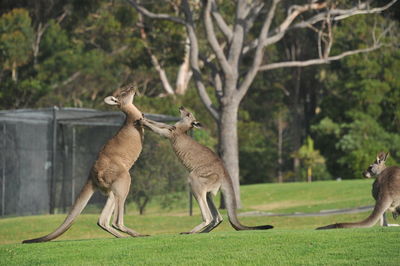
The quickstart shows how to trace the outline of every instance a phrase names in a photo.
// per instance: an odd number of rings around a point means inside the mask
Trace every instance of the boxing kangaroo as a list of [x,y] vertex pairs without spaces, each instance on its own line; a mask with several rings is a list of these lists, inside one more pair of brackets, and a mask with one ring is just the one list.
[[185,234],[202,233],[209,232],[215,228],[221,223],[223,219],[213,202],[211,192],[214,196],[221,187],[223,193],[230,223],[235,230],[246,230],[269,229],[274,227],[270,225],[255,226],[251,227],[242,225],[238,220],[236,212],[236,205],[234,191],[232,181],[221,159],[210,149],[200,144],[187,135],[187,131],[191,129],[200,127],[200,123],[195,118],[192,114],[183,107],[179,107],[181,118],[174,126],[153,121],[145,118],[142,121],[143,125],[147,127],[156,133],[169,139],[174,150],[177,156],[190,173],[188,177],[192,192],[200,207],[203,222],[195,227],[189,232],[184,232]]
[[368,178],[377,176],[372,187],[372,195],[376,201],[375,206],[370,216],[361,222],[347,223],[341,223],[333,224],[317,228],[318,229],[349,228],[362,228],[371,227],[376,224],[379,219],[384,219],[383,215],[387,210],[392,212],[394,217],[396,218],[400,212],[400,167],[394,166],[386,167],[385,163],[389,153],[380,152],[377,156],[375,162],[369,166],[367,170],[363,172],[364,177]]
[[[130,188],[131,178],[129,171],[141,152],[142,148],[143,127],[134,121],[142,119],[142,113],[132,104],[136,90],[130,85],[116,91],[113,96],[108,96],[103,100],[109,105],[115,105],[126,114],[125,122],[118,132],[103,147],[99,153],[98,157],[91,169],[88,179],[77,198],[64,222],[53,232],[45,236],[33,239],[22,241],[25,243],[46,242],[57,238],[69,229],[75,219],[82,211],[95,191],[99,190],[109,197],[108,198],[99,218],[98,225],[103,229],[116,237],[124,237],[118,232],[124,232],[134,237],[142,235],[124,225],[124,203]],[[112,226],[110,226],[111,215],[114,213]]]

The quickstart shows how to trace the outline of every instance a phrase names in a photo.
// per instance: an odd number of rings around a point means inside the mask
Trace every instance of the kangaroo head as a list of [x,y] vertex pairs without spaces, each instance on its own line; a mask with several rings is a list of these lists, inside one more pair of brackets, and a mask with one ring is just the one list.
[[363,172],[363,176],[367,178],[370,178],[379,175],[386,167],[385,163],[387,158],[388,158],[389,153],[381,152],[377,154],[377,157],[375,161]]
[[196,119],[192,113],[188,111],[185,107],[181,106],[179,109],[181,118],[181,120],[176,123],[175,126],[175,127],[180,129],[184,131],[185,132],[193,128],[193,127],[197,128],[201,128],[201,125]]
[[109,105],[114,105],[118,106],[121,110],[125,109],[127,107],[131,106],[136,92],[135,86],[131,84],[130,84],[115,91],[112,96],[109,96],[104,99],[104,102]]

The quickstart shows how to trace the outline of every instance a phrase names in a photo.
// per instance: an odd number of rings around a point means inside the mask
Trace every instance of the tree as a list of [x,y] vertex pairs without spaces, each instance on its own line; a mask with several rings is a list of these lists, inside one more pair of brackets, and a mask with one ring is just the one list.
[[295,152],[292,156],[298,158],[302,163],[306,169],[306,173],[307,181],[311,182],[313,178],[313,170],[316,166],[325,164],[325,159],[321,155],[319,151],[314,149],[314,143],[313,139],[309,136],[308,136],[305,143],[301,146],[299,150]]
[[31,20],[27,11],[23,9],[15,9],[8,13],[7,13],[0,17],[0,44],[2,67],[6,70],[11,70],[12,80],[17,83],[17,68],[27,63],[32,52],[31,47],[33,36],[33,31],[31,27]]
[[[330,172],[336,176],[346,179],[355,178],[362,178],[361,173],[370,163],[379,151],[390,151],[390,164],[398,162],[400,158],[400,136],[399,132],[400,126],[400,114],[398,104],[400,100],[399,86],[400,82],[400,77],[396,74],[400,65],[400,52],[396,49],[390,49],[383,52],[376,52],[357,56],[341,61],[339,65],[333,66],[322,76],[328,92],[321,104],[321,111],[316,122],[312,127],[312,132],[315,137],[317,146],[327,160],[327,166]],[[352,24],[356,27],[361,21]]]
[[[183,17],[152,12],[134,0],[127,0],[138,12],[152,19],[168,20],[181,25],[185,27],[190,41],[190,62],[195,83],[200,97],[205,106],[218,124],[219,152],[233,180],[238,203],[240,207],[238,141],[237,120],[240,103],[250,88],[257,74],[262,71],[291,67],[300,67],[323,64],[351,55],[375,50],[383,46],[382,38],[389,30],[384,30],[378,37],[372,32],[373,40],[372,44],[360,49],[350,49],[339,54],[331,54],[334,38],[332,28],[341,26],[338,22],[355,15],[365,14],[380,13],[394,4],[397,0],[393,0],[381,7],[371,7],[371,0],[349,4],[330,1],[302,1],[303,4],[291,5],[287,8],[279,8],[280,0],[265,1],[251,1],[239,0],[234,3],[221,2],[225,10],[235,10],[235,14],[233,19],[226,15],[215,0],[201,1],[203,2],[182,0],[180,7]],[[305,29],[309,28],[316,32],[315,52],[313,57],[309,59],[278,62],[272,62],[269,58],[265,58],[265,50],[280,41],[290,32],[297,30],[301,33]],[[208,48],[200,47],[201,35],[200,27],[196,24],[202,19]],[[212,100],[206,87],[213,87],[218,102]],[[207,65],[207,71],[202,71],[201,64]],[[209,56],[205,52],[213,55],[214,61],[208,60]],[[198,6],[202,7],[200,12],[195,12]],[[198,13],[202,14],[201,18]]]

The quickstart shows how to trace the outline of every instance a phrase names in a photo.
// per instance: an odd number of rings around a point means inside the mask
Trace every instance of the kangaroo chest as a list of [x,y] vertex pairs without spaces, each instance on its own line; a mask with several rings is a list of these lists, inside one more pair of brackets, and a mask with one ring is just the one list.
[[171,139],[171,143],[174,150],[177,156],[190,173],[191,172],[195,171],[199,174],[206,175],[212,174],[212,172],[220,172],[220,161],[213,151],[206,147],[194,141],[190,136],[184,135]]

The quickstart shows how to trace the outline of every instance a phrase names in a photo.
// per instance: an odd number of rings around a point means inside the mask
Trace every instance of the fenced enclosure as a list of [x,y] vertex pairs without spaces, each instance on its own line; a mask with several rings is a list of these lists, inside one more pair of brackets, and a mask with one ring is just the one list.
[[[113,112],[76,108],[55,108],[0,111],[0,216],[25,215],[64,212],[71,206],[87,178],[90,168],[97,157],[98,152],[108,139],[112,137],[123,123],[125,116],[122,112]],[[175,117],[151,114],[146,114],[146,117],[159,122],[166,122],[177,121]],[[97,192],[88,203],[103,203],[105,199]],[[155,141],[150,141],[145,149],[151,149]],[[183,172],[175,171],[177,176]],[[183,177],[175,176],[171,179]]]

